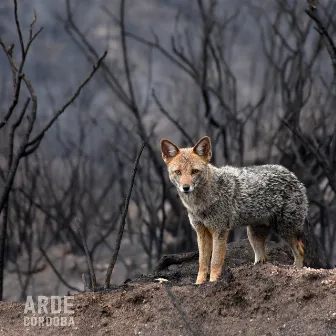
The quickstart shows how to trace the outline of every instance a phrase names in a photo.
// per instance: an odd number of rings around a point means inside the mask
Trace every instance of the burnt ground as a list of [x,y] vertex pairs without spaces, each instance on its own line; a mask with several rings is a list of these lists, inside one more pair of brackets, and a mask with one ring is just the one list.
[[[226,264],[222,279],[215,283],[207,283],[199,286],[193,285],[197,272],[197,261],[194,256],[191,261],[176,265],[172,265],[158,272],[132,280],[108,292],[88,292],[75,295],[73,316],[75,325],[70,327],[50,326],[24,326],[23,304],[10,302],[0,303],[0,335],[120,335],[124,336],[133,335],[182,335],[265,335],[269,336],[278,335],[336,335],[336,270],[316,270],[308,268],[299,269],[291,266],[292,260],[290,252],[286,247],[270,242],[268,246],[270,261],[263,265],[252,265],[253,254],[247,239],[228,245]],[[157,283],[156,278],[165,278],[169,282]]]

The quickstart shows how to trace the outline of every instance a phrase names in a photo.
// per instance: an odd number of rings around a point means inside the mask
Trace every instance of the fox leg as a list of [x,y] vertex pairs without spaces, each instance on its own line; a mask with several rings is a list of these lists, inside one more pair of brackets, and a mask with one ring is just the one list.
[[208,272],[211,255],[212,247],[212,237],[208,229],[203,225],[198,225],[195,229],[197,234],[197,238],[199,254],[199,269],[196,284],[201,284],[206,281]]
[[295,237],[289,237],[291,238],[286,237],[282,237],[287,243],[290,247],[293,253],[294,259],[294,265],[298,267],[303,267],[304,263],[304,245],[301,239],[299,239]]
[[215,232],[217,231],[212,232],[213,244],[213,251],[212,253],[211,264],[210,281],[212,282],[217,280],[220,276],[221,275],[224,262],[225,258],[227,241],[229,230],[222,232]]
[[294,258],[294,265],[298,267],[303,267],[304,263],[304,252],[305,247],[302,241],[298,236],[298,233],[301,232],[300,229],[301,225],[296,224],[301,222],[299,220],[291,218],[290,219],[286,218],[286,222],[281,223],[282,225],[278,227],[278,232],[281,238],[288,244],[292,251]]
[[291,247],[293,252],[294,258],[294,264],[298,267],[303,267],[304,257],[304,245],[302,241],[303,240],[297,239],[296,238],[292,240]]
[[270,227],[266,226],[248,226],[247,229],[247,233],[249,241],[254,251],[255,257],[255,259],[254,264],[261,263],[263,263],[267,261],[267,257],[265,247],[265,243],[270,231]]

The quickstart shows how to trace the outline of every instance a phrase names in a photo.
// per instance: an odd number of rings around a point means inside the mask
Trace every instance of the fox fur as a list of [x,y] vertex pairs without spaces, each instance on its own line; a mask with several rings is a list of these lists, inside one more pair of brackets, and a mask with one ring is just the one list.
[[327,261],[307,220],[308,210],[308,201],[305,187],[292,172],[279,165],[263,165],[238,168],[231,166],[226,166],[218,168],[210,164],[212,152],[210,137],[205,136],[199,140],[193,148],[179,148],[169,140],[161,139],[161,145],[162,157],[167,166],[170,180],[176,187],[181,200],[187,210],[190,222],[197,234],[199,254],[199,269],[196,283],[200,284],[206,281],[210,262],[210,281],[216,281],[221,274],[226,252],[226,243],[229,231],[237,227],[247,226],[248,239],[254,251],[255,257],[255,263],[262,263],[267,260],[265,242],[272,229],[292,248],[295,265],[299,267],[306,266],[318,268],[327,268]]

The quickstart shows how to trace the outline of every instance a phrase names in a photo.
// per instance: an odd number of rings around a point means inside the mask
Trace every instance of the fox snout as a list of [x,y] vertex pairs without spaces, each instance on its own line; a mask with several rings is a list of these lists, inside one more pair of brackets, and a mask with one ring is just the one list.
[[188,184],[184,184],[182,187],[181,189],[180,187],[181,192],[183,192],[187,193],[193,191],[194,187]]
[[174,184],[178,187],[178,188],[180,192],[185,193],[191,193],[195,188],[196,183],[192,182],[188,183],[180,183],[176,181],[177,183]]

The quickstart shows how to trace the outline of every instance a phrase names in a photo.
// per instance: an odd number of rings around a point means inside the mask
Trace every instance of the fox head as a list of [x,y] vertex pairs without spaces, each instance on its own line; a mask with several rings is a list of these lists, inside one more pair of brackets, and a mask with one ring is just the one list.
[[192,193],[196,187],[206,181],[208,174],[208,164],[212,156],[211,141],[209,137],[205,136],[198,141],[193,148],[179,148],[172,142],[166,139],[161,139],[161,145],[162,157],[167,166],[170,180],[178,189],[182,193]]

